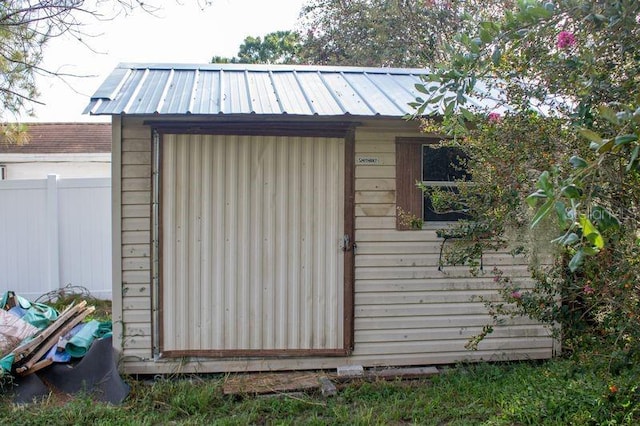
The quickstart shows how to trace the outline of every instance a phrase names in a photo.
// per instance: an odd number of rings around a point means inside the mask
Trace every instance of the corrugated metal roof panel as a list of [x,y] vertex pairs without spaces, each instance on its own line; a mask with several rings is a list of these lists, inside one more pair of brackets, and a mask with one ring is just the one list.
[[120,64],[96,91],[85,111],[95,115],[126,114],[279,114],[336,116],[343,115],[366,116],[402,116],[413,111],[409,105],[419,94],[414,87],[428,71],[424,69],[408,69],[267,65],[222,64],[191,65],[187,64]]
[[165,114],[174,114],[185,113],[189,105],[189,98],[194,82],[195,74],[191,72],[178,70],[174,70],[173,79],[167,88],[165,97],[162,108],[158,113]]

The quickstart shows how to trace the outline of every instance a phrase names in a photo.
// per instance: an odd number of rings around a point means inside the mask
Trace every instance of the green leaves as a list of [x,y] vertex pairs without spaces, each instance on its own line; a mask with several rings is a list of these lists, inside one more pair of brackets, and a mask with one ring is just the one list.
[[571,259],[568,265],[569,268],[571,272],[576,272],[582,264],[583,264],[585,255],[585,252],[582,248],[577,250]]
[[574,155],[570,158],[569,162],[574,168],[579,169],[587,168],[588,164],[583,158]]
[[604,246],[604,240],[602,236],[598,230],[589,219],[586,215],[580,215],[579,223],[582,229],[582,234],[593,247],[597,249],[602,249]]
[[638,140],[638,136],[635,134],[625,134],[623,135],[615,136],[614,143],[615,146],[619,146],[626,145],[632,142],[636,142]]
[[599,145],[603,143],[603,138],[598,134],[592,130],[585,128],[581,128],[577,130],[579,134],[590,141],[595,143]]

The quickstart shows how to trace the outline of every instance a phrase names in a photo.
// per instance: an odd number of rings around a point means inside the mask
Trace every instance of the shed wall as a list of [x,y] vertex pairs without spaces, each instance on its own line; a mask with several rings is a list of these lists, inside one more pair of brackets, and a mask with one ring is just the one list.
[[[438,257],[442,240],[436,237],[435,228],[416,231],[397,231],[395,225],[395,138],[399,136],[419,136],[417,129],[403,121],[368,121],[356,129],[355,202],[357,251],[355,258],[355,347],[351,357],[336,357],[212,359],[204,358],[196,360],[169,359],[153,360],[152,344],[151,257],[151,132],[141,119],[124,117],[121,132],[121,164],[117,165],[122,174],[121,188],[115,195],[115,208],[122,217],[116,240],[121,239],[122,274],[113,281],[118,286],[121,277],[122,299],[113,303],[122,306],[122,333],[120,342],[114,343],[122,351],[124,372],[144,374],[183,372],[209,372],[333,368],[350,363],[368,366],[441,364],[464,360],[491,359],[495,360],[548,358],[553,355],[554,341],[542,326],[524,318],[515,319],[499,328],[474,351],[464,349],[469,337],[478,333],[490,319],[480,296],[491,299],[497,297],[496,285],[490,273],[473,277],[465,266],[447,266],[438,271]],[[505,251],[484,255],[484,271],[489,272],[497,265],[517,280],[526,284],[528,274],[524,259],[510,257]],[[359,157],[376,158],[371,165],[357,165]],[[115,298],[120,288],[113,288]]]

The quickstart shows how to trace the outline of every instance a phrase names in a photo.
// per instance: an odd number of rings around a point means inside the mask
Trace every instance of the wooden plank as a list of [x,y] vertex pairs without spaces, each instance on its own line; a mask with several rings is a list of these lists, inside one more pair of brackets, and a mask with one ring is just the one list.
[[151,151],[148,152],[123,152],[122,157],[122,162],[123,166],[126,165],[151,165]]
[[137,204],[146,205],[148,209],[151,202],[151,192],[147,190],[143,190],[139,191],[128,191],[122,192],[122,205],[133,205]]
[[[374,217],[360,216],[356,218],[356,229],[395,229],[395,218],[390,216],[386,217]],[[387,253],[393,253],[393,251],[387,250]],[[358,248],[358,254],[360,254],[359,247]]]
[[[461,278],[439,277],[435,277],[424,279],[370,279],[366,280],[360,279],[356,279],[356,292],[360,293],[371,292],[396,293],[423,291],[445,291],[468,290],[497,290],[502,288],[501,284],[497,283],[490,275],[483,277],[467,277]],[[525,289],[531,287],[533,283],[532,279],[528,277],[513,277],[512,281],[518,288]]]
[[[461,338],[460,339],[406,342],[391,342],[361,343],[355,346],[354,352],[354,356],[365,355],[377,355],[381,356],[396,355],[406,356],[412,354],[420,354],[450,352],[468,353],[472,352],[464,347],[468,342],[468,338]],[[553,339],[549,337],[505,338],[492,338],[490,337],[485,339],[480,343],[479,347],[485,350],[489,350],[499,352],[507,352],[511,350],[524,349],[535,349],[550,348],[553,344]]]
[[[375,254],[386,255],[390,254],[399,255],[439,254],[441,246],[441,242],[435,241],[377,241],[367,240],[366,233],[370,230],[382,230],[380,227],[375,229],[363,227],[358,230],[358,236],[363,237],[358,242],[358,255],[377,255]],[[518,259],[517,263],[522,264],[527,264],[526,259],[522,256],[512,256],[507,249],[502,249],[497,251],[487,251],[486,254],[497,255],[506,255]],[[369,220],[374,220],[377,218],[360,217],[355,221],[362,220],[365,224]]]
[[125,335],[128,336],[151,336],[151,323],[125,323],[124,325]]
[[151,292],[149,283],[145,283],[141,284],[127,284],[123,285],[123,290],[122,294],[125,295],[138,297],[142,297],[142,296],[146,297],[150,296],[150,292]]
[[[459,278],[471,278],[473,277],[468,266],[445,266],[440,271],[435,263],[432,267],[416,267],[408,266],[400,268],[388,267],[372,267],[356,268],[357,279],[427,279],[440,277]],[[528,268],[524,265],[505,265],[500,268],[507,276],[524,276]],[[492,276],[491,271],[492,267],[485,264],[484,272],[479,276]]]
[[123,298],[123,310],[136,310],[151,309],[151,302],[150,297],[127,297],[129,296]]
[[396,208],[395,204],[356,204],[355,209],[355,215],[358,217],[368,216],[373,217],[395,217]]
[[45,358],[45,359],[35,363],[32,367],[21,373],[20,374],[21,376],[25,376],[36,372],[54,363],[53,359],[49,358]]
[[[410,342],[443,341],[462,338],[467,339],[482,332],[483,327],[491,321],[488,315],[483,317],[477,318],[476,323],[472,325],[462,325],[458,326],[452,323],[449,327],[439,328],[431,328],[426,325],[422,328],[406,329],[402,327],[398,329],[375,330],[359,330],[357,334],[356,344],[371,343]],[[546,337],[550,337],[549,331],[541,326],[531,325],[523,325],[519,326],[514,325],[510,326],[495,326],[493,332],[486,338],[520,338],[525,337],[529,338]]]
[[356,179],[361,178],[395,178],[396,173],[396,169],[395,165],[385,165],[381,166],[356,166],[356,170],[355,173]]
[[387,380],[409,379],[426,378],[440,374],[439,370],[435,367],[428,366],[430,367],[396,368],[388,368],[367,370],[365,373],[365,378],[369,379],[380,380],[378,379]]
[[133,323],[151,323],[151,311],[146,309],[129,309],[123,311],[123,322],[126,323],[130,322]]
[[122,168],[122,178],[151,178],[151,165],[124,165]]
[[355,185],[355,190],[372,190],[370,191],[379,190],[395,190],[396,188],[395,179],[383,178],[361,178],[356,180]]
[[122,228],[124,232],[131,231],[149,231],[151,227],[150,220],[149,218],[123,218],[122,223]]
[[122,244],[141,244],[145,243],[150,244],[151,238],[150,231],[146,230],[147,231],[126,231],[122,232]]
[[68,306],[58,317],[55,321],[29,341],[17,347],[11,352],[14,356],[14,363],[19,361],[28,356],[41,344],[46,340],[63,324],[68,320],[85,309],[87,302],[83,300],[77,304]]
[[[445,252],[440,260],[440,253],[402,254],[396,255],[389,252],[385,254],[370,255],[359,253],[356,262],[356,267],[405,267],[438,266],[442,260],[442,270],[452,266],[446,263]],[[526,268],[528,264],[525,259],[512,256],[508,254],[497,254],[494,252],[485,252],[482,257],[483,269],[489,272],[493,269],[493,266],[515,266],[520,265]],[[478,263],[481,260],[477,259]]]
[[122,208],[122,217],[133,218],[150,218],[151,214],[151,207],[147,204],[135,204],[133,205],[124,205]]
[[374,353],[354,355],[348,358],[337,357],[333,358],[314,357],[295,359],[284,358],[279,359],[212,360],[200,359],[195,362],[185,363],[183,359],[170,360],[164,359],[159,361],[152,358],[151,349],[143,350],[124,350],[123,371],[129,374],[173,374],[177,371],[184,373],[221,373],[258,371],[267,369],[281,371],[298,370],[333,369],[346,363],[359,363],[366,367],[407,366],[442,364],[450,364],[460,361],[517,360],[542,359],[551,358],[553,354],[551,345],[543,348],[534,348],[499,350],[485,350],[481,348],[476,351],[463,350],[408,354],[391,354],[382,356]]
[[123,127],[123,131],[122,136],[125,144],[131,140],[142,140],[146,141],[148,147],[150,148],[151,136],[151,131],[149,126],[142,125],[142,123],[136,123],[132,121],[127,121],[127,125]]
[[356,154],[373,154],[384,153],[395,154],[395,145],[393,142],[393,138],[389,138],[385,141],[373,141],[365,140],[356,142],[355,148]]
[[381,304],[373,305],[356,305],[355,313],[356,318],[389,317],[439,316],[444,315],[455,316],[475,315],[482,314],[488,315],[488,311],[484,303],[480,302],[439,303],[422,303],[390,305],[384,303],[383,299]]
[[150,244],[122,244],[122,257],[149,257],[150,255],[151,248]]
[[60,337],[65,335],[74,327],[84,320],[88,315],[95,311],[95,307],[89,306],[72,318],[64,323],[64,326],[50,336],[41,344],[36,352],[24,357],[28,360],[21,365],[22,366],[16,368],[16,373],[24,375],[31,368],[35,365],[35,363],[43,357],[51,348],[57,344]]
[[320,379],[323,377],[327,378],[326,373],[304,372],[288,372],[284,373],[241,374],[227,377],[223,385],[223,394],[228,395],[236,395],[241,394],[251,395],[301,391],[313,389],[318,389],[321,385]]
[[130,271],[122,271],[122,281],[123,285],[128,284],[149,284],[151,281],[151,277],[150,270],[134,270]]
[[122,187],[123,191],[142,191],[146,190],[151,191],[151,178],[147,177],[148,178],[122,178]]
[[364,203],[375,204],[380,203],[384,204],[388,204],[395,203],[396,194],[395,190],[389,190],[385,191],[356,191],[355,196],[355,200],[357,204],[366,204]]
[[147,271],[151,270],[151,260],[149,257],[137,258],[124,257],[122,261],[122,265],[123,271],[142,270]]
[[357,293],[355,297],[356,305],[374,305],[384,303],[390,305],[427,304],[440,303],[459,303],[485,301],[497,302],[501,300],[501,296],[494,290],[486,290],[472,289],[474,290],[438,291],[426,291],[393,293],[385,292]]
[[[425,329],[433,330],[444,329],[458,329],[470,327],[482,327],[491,321],[490,317],[486,312],[481,314],[453,315],[430,315],[407,317],[368,317],[356,318],[355,325],[357,336],[360,338],[359,334],[363,332],[379,333],[385,330],[402,330]],[[523,317],[518,317],[514,318],[505,318],[503,327],[517,326],[542,327],[529,318]]]

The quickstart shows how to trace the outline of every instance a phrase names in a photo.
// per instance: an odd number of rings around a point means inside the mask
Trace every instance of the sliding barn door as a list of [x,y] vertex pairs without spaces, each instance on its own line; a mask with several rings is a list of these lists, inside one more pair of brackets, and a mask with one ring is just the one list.
[[327,354],[343,350],[344,318],[343,253],[341,243],[344,232],[344,140],[336,138],[190,135],[164,135],[161,143],[160,226],[161,239],[160,264],[160,343],[163,356],[206,355],[214,356]]

